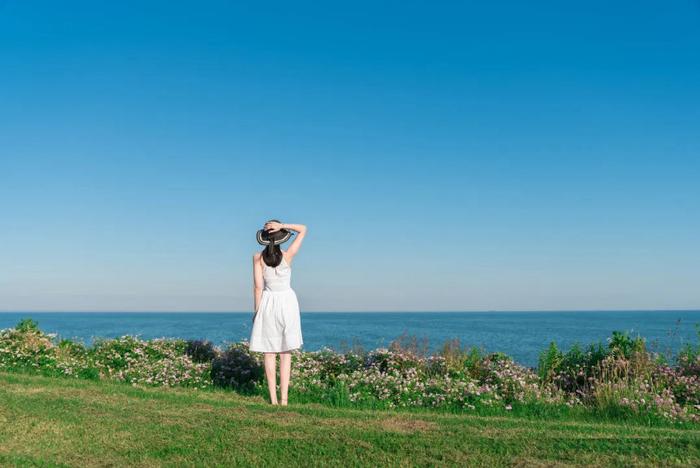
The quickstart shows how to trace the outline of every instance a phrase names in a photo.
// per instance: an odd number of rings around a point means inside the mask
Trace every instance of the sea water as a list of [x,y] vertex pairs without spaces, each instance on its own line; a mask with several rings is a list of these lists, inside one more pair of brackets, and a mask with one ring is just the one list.
[[[671,355],[686,343],[699,343],[696,325],[700,326],[700,311],[605,311],[529,312],[301,312],[303,350],[314,351],[326,347],[339,350],[358,344],[366,350],[387,346],[400,335],[414,336],[430,353],[438,350],[445,341],[456,338],[465,347],[475,346],[486,352],[504,352],[523,365],[535,367],[540,352],[554,340],[561,349],[567,349],[576,342],[584,345],[606,341],[613,331],[627,331],[632,336],[643,335],[652,350]],[[22,318],[33,318],[43,331],[58,334],[60,338],[76,339],[90,346],[97,337],[111,338],[128,334],[147,339],[165,337],[192,339],[207,339],[220,346],[250,338],[251,312],[2,312],[0,316],[0,328],[14,327]]]

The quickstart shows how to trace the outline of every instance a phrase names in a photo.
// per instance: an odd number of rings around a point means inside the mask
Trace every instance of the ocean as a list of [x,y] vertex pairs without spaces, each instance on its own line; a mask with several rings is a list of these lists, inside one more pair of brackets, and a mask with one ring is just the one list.
[[[366,350],[388,346],[392,340],[403,334],[415,336],[431,352],[435,352],[448,339],[459,339],[462,346],[475,346],[487,352],[504,352],[523,365],[536,366],[539,354],[553,340],[561,349],[567,349],[576,342],[584,344],[603,342],[616,330],[646,337],[649,348],[666,354],[674,353],[685,343],[698,343],[698,328],[700,324],[700,311],[606,311],[526,312],[302,312],[301,317],[304,351],[314,351],[326,347],[339,350],[359,343]],[[58,338],[70,338],[90,345],[96,337],[110,338],[128,334],[144,338],[173,337],[189,339],[207,339],[220,346],[250,338],[251,312],[191,312],[1,312],[0,328],[14,327],[22,318],[33,318],[43,331],[58,334]]]

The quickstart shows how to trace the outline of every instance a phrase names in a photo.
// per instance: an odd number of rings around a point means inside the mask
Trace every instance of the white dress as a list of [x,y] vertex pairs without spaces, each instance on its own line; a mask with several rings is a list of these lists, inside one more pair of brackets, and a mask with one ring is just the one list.
[[257,312],[255,316],[249,344],[250,351],[265,352],[282,352],[300,348],[303,343],[301,329],[300,310],[297,295],[291,287],[291,267],[284,258],[277,267],[270,267],[263,262],[263,270],[264,286]]

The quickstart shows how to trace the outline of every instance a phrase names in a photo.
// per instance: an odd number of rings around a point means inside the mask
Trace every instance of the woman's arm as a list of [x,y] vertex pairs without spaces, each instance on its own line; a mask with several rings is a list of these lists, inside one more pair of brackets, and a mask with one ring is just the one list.
[[275,232],[281,229],[285,229],[297,232],[296,236],[292,243],[286,251],[288,255],[288,261],[290,261],[296,254],[300,248],[307,231],[306,225],[300,224],[286,224],[273,222],[265,224],[265,229],[267,229],[271,232]]
[[[256,314],[260,303],[264,282],[262,270],[262,267],[260,263],[260,253],[255,253],[253,256],[253,282],[254,310]],[[255,314],[253,318],[254,320]]]

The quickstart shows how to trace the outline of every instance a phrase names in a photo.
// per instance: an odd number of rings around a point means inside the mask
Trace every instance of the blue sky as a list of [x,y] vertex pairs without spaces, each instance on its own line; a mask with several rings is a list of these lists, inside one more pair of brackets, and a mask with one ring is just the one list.
[[303,311],[379,310],[519,310],[700,308],[700,2],[660,2],[508,2],[367,2],[321,5],[316,2],[0,2],[0,310],[252,310],[251,254],[259,248],[253,234],[269,218],[309,225],[309,235],[295,263],[293,282]]

